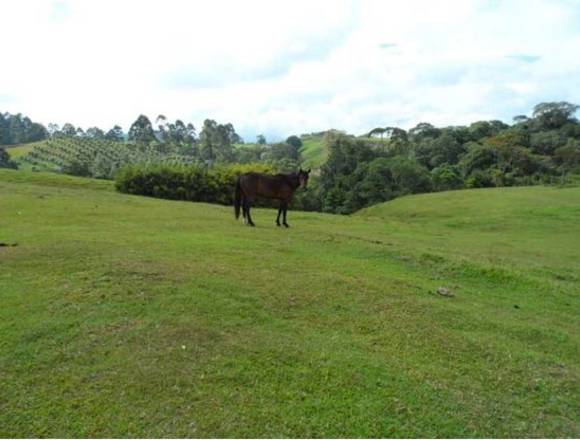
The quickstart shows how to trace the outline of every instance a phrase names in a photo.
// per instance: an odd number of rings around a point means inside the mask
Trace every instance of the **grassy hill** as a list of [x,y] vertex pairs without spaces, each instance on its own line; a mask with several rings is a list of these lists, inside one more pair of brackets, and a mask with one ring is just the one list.
[[[27,154],[31,152],[37,147],[42,147],[47,145],[47,140],[40,141],[22,144],[11,146],[5,146],[5,148],[12,160],[13,160],[17,163],[20,170],[30,171],[32,169],[32,165],[24,160],[22,160]],[[46,171],[50,170],[55,167],[46,164],[46,166],[42,165],[41,166],[37,165],[35,169],[42,169],[42,171]]]
[[303,167],[308,168],[319,168],[326,160],[328,156],[328,152],[323,141],[323,134],[317,135],[302,135],[301,138],[303,145],[300,150],[303,161]]
[[[108,182],[0,169],[0,242],[17,246],[0,246],[0,437],[322,437],[578,437],[580,433],[580,297],[580,189],[530,188],[464,191],[407,197],[368,209],[351,217],[291,212],[289,231],[274,227],[275,210],[255,210],[256,229],[235,221],[230,207],[158,200],[114,193]],[[435,293],[440,286],[451,290],[453,298]]]
[[496,263],[500,266],[508,264],[526,272],[547,270],[560,271],[562,278],[580,274],[580,261],[577,257],[580,244],[580,192],[580,188],[534,187],[515,187],[456,191],[408,196],[359,211],[357,217],[377,217],[400,226],[410,241],[414,241],[416,246],[445,253],[449,252],[467,258]]
[[39,141],[37,142],[28,143],[24,144],[20,144],[12,146],[4,146],[6,150],[10,155],[11,159],[15,160],[20,158],[24,156],[33,150],[36,146],[40,145],[44,145],[47,141]]

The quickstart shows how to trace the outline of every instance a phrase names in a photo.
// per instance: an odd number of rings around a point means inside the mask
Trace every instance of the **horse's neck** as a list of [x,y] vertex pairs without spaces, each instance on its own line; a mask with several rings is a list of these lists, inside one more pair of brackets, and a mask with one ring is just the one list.
[[285,179],[291,187],[294,190],[300,186],[298,185],[300,185],[298,176],[294,174],[289,174],[284,176],[287,178]]

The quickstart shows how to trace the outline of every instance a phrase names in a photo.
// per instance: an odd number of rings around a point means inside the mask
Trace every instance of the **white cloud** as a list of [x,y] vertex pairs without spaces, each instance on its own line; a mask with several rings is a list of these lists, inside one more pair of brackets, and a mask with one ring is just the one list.
[[43,123],[69,121],[81,126],[98,125],[107,128],[118,122],[126,128],[140,113],[186,119],[199,126],[206,117],[233,124],[243,135],[252,138],[259,133],[277,137],[335,127],[359,134],[379,125],[401,125],[408,128],[423,120],[441,125],[466,123],[482,118],[508,118],[528,111],[538,102],[551,100],[580,102],[580,59],[575,56],[580,43],[580,4],[566,1],[440,1],[282,2],[260,1],[228,2],[154,1],[57,1],[53,2],[35,1],[15,1],[3,3],[3,66],[0,70],[0,98],[3,111],[22,112]]

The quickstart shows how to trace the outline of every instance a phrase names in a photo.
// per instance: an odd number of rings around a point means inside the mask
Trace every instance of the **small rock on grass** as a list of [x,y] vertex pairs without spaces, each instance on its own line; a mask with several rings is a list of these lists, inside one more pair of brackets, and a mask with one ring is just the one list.
[[453,292],[449,289],[445,287],[438,287],[436,291],[439,295],[449,297],[453,297],[455,296]]

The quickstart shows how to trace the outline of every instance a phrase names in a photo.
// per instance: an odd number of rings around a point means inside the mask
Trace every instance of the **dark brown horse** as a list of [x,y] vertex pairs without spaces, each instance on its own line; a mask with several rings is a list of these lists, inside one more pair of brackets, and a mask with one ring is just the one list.
[[280,217],[283,213],[283,226],[289,227],[286,220],[288,205],[292,199],[294,193],[300,186],[306,189],[309,176],[310,170],[306,171],[301,170],[297,173],[270,175],[258,173],[248,173],[239,177],[236,184],[234,206],[236,219],[239,219],[240,207],[242,207],[244,220],[247,225],[251,226],[255,226],[252,220],[250,212],[252,203],[259,197],[279,200],[280,204],[276,221],[277,226],[280,226]]

